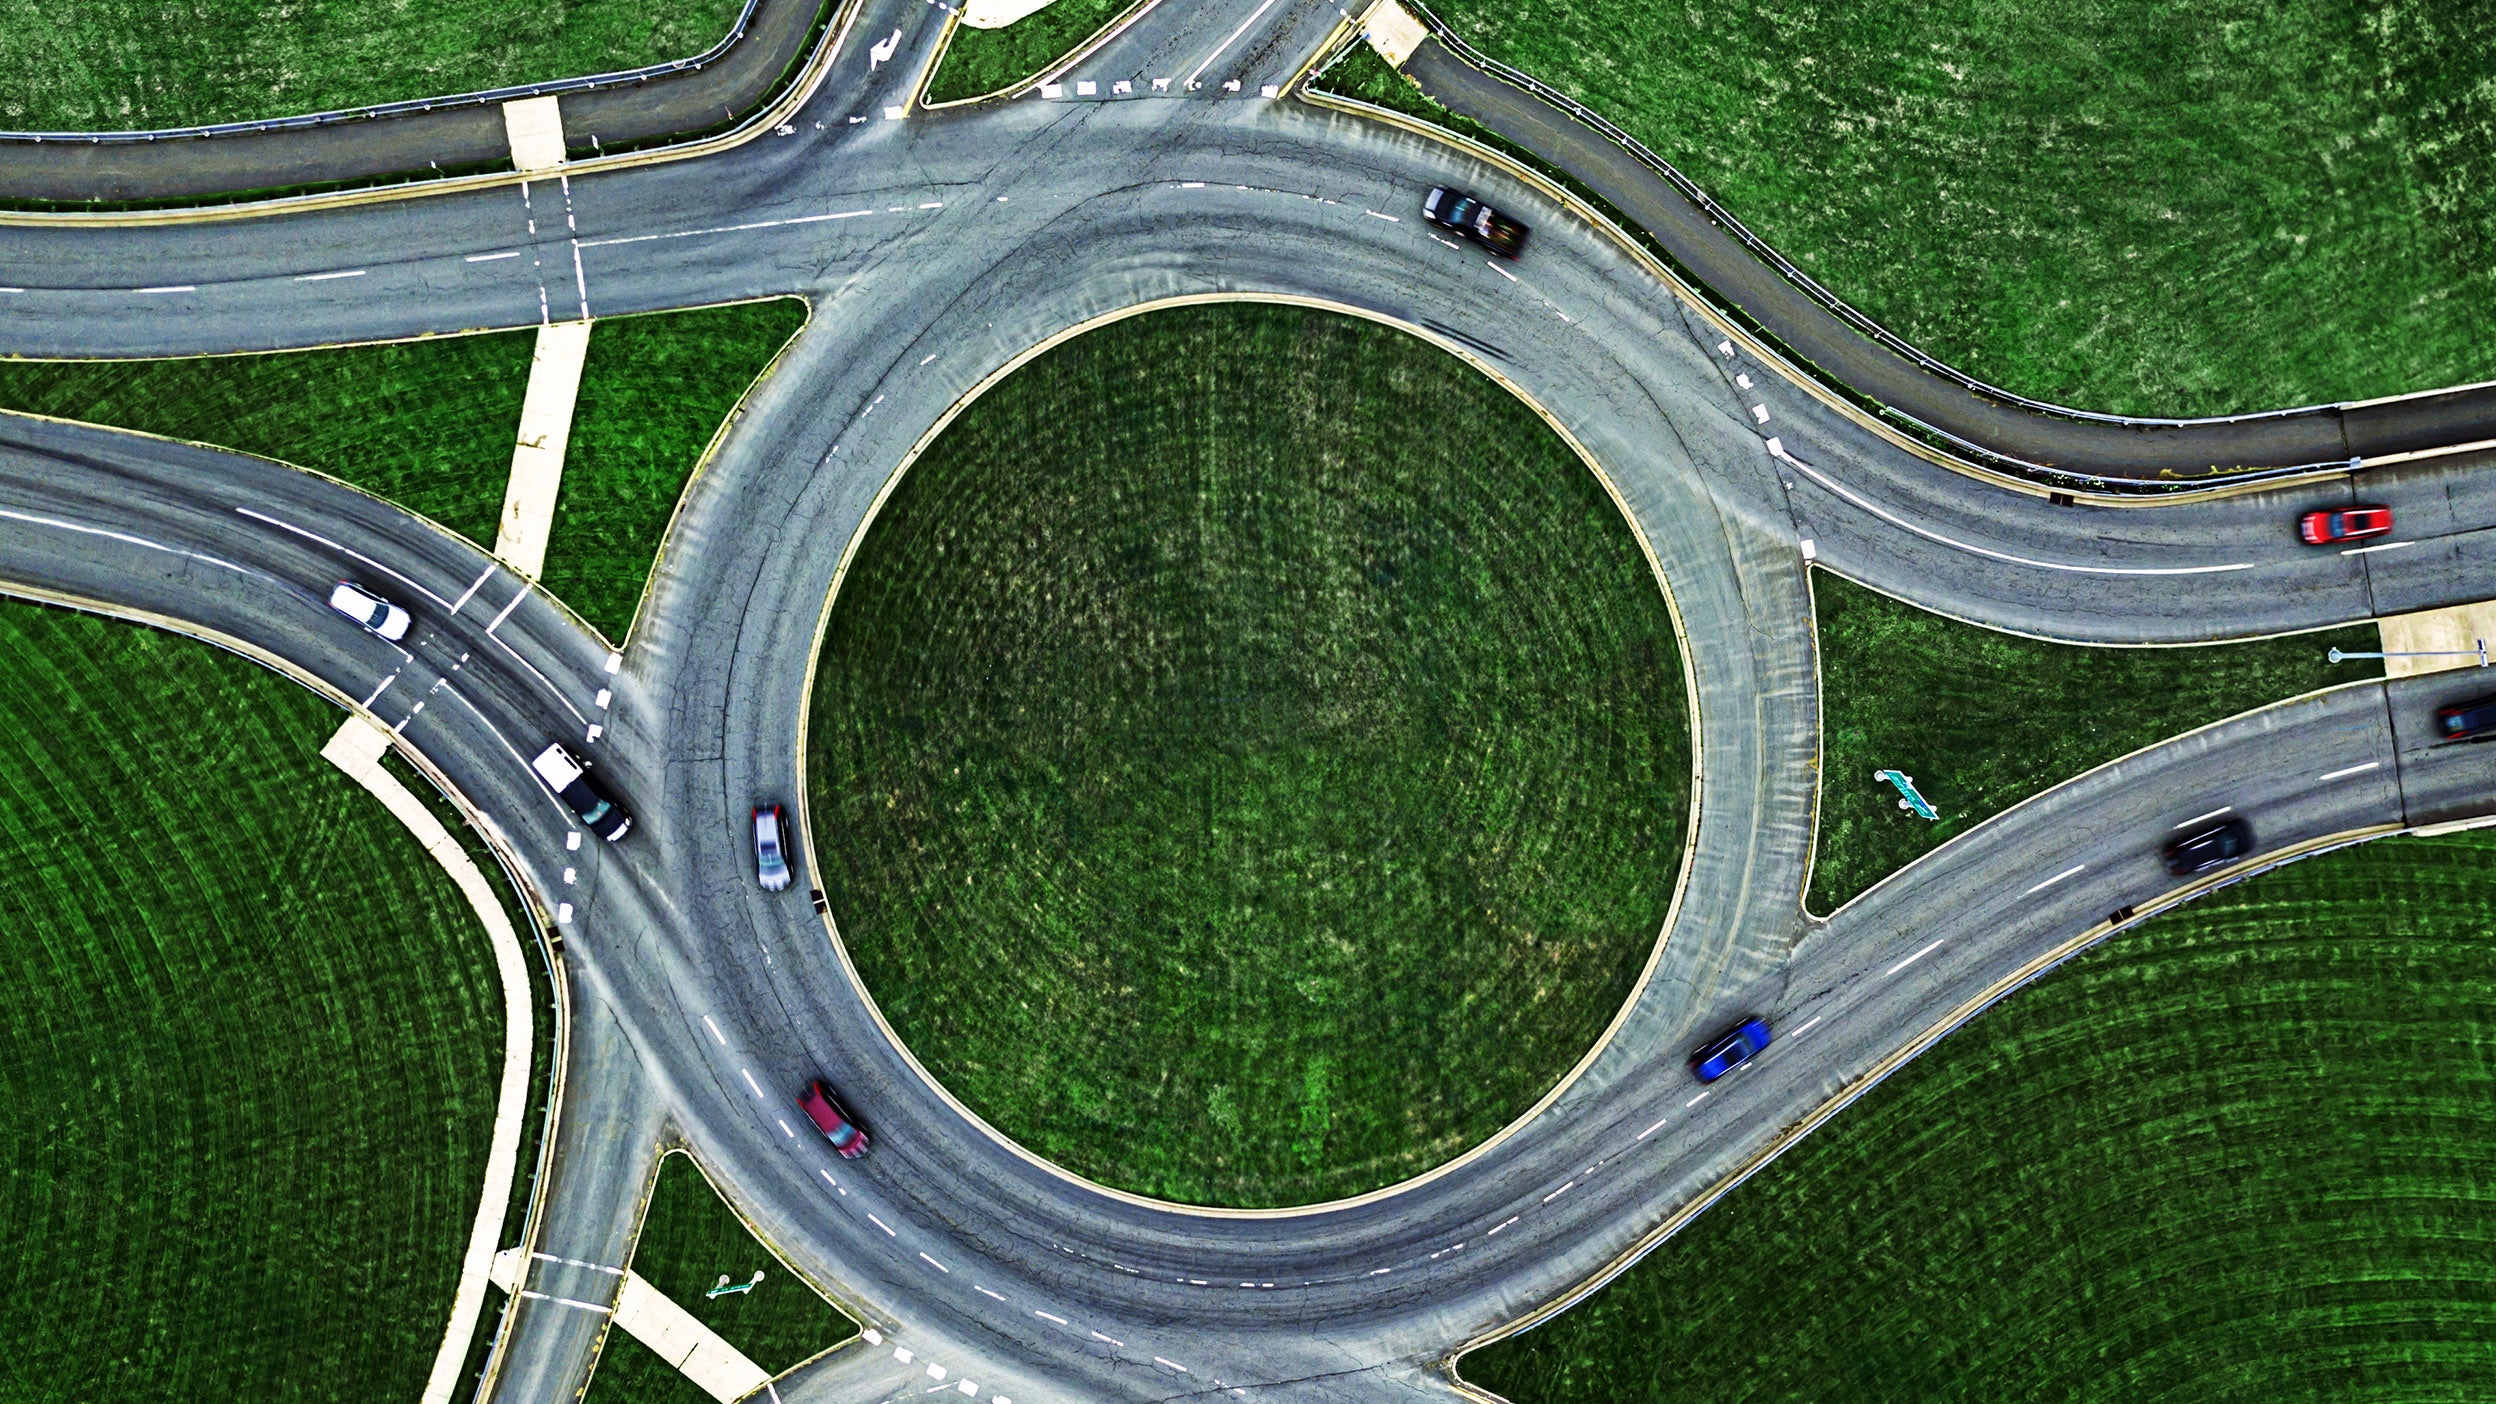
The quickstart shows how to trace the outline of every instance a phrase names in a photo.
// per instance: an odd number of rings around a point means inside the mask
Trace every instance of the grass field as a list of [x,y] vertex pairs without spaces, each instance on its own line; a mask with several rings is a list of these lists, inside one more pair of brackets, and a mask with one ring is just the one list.
[[12,1342],[0,1389],[10,1400],[415,1398],[434,1360],[483,1175],[500,1074],[502,1004],[489,945],[459,893],[385,810],[317,755],[341,714],[295,684],[205,645],[130,626],[9,602],[0,609],[0,1000],[0,1126],[14,1150],[0,1193],[10,1275],[0,1297],[0,1338]]
[[680,8],[595,0],[518,7],[485,0],[434,0],[418,5],[329,0],[286,6],[185,3],[180,0],[114,0],[65,8],[27,0],[0,0],[0,63],[13,77],[0,96],[0,128],[15,130],[137,130],[270,118],[627,69],[701,53],[726,35],[740,9],[739,0],[697,0]]
[[[422,514],[490,551],[495,541],[536,333],[526,330],[317,350],[146,361],[0,361],[0,407],[207,443],[319,470]],[[776,300],[600,321],[591,336],[544,575],[546,586],[613,640],[625,635],[681,488],[724,417],[806,318],[802,301]]]
[[1002,28],[985,30],[957,24],[930,79],[924,101],[932,104],[977,98],[1035,77],[1134,4],[1137,0],[1056,0],[1045,8]]
[[1054,348],[972,405],[898,485],[841,588],[824,641],[808,736],[812,816],[834,914],[870,989],[902,1037],[945,1085],[1009,1136],[1077,1172],[1142,1193],[1233,1206],[1303,1203],[1356,1193],[1424,1171],[1496,1131],[1557,1082],[1619,1008],[1660,932],[1684,845],[1690,761],[1680,665],[1662,592],[1600,483],[1526,407],[1458,361],[1392,329],[1304,309],[1227,305],[1149,313]]
[[[744,1226],[687,1156],[666,1156],[630,1264],[633,1270],[763,1368],[779,1374],[858,1334],[854,1323],[783,1266]],[[652,1351],[620,1330],[609,1331],[585,1404],[709,1404],[710,1397]],[[707,1300],[703,1294],[725,1275],[731,1284],[747,1282],[759,1269],[765,1278],[750,1291]]]
[[[1809,906],[1825,914],[1932,848],[2038,792],[2136,749],[2256,707],[2337,683],[2382,676],[2377,660],[2328,663],[2328,649],[2378,649],[2372,624],[2255,642],[2184,648],[2099,648],[2045,643],[1949,620],[1816,569],[1812,575],[1822,683],[1823,789]],[[1896,791],[1871,777],[1882,767],[1903,771],[1942,818],[1932,823],[1899,809]]]
[[2200,415],[2383,394],[2496,377],[2496,178],[2495,9],[2459,0],[2359,5],[2349,0],[2222,0],[2218,3],[1948,0],[1801,9],[1767,0],[1698,7],[1654,2],[1607,6],[1441,0],[1432,7],[1480,48],[1584,100],[1676,165],[1818,280],[1943,361],[2017,391],[2098,411]]
[[2496,839],[2468,835],[2384,841],[2295,864],[2155,920],[2060,969],[1913,1061],[1594,1297],[1538,1329],[1464,1358],[1462,1374],[1522,1404],[1570,1401],[1965,1400],[2457,1400],[2483,1398],[2496,1371],[2496,1033],[2496,945],[2488,940]]

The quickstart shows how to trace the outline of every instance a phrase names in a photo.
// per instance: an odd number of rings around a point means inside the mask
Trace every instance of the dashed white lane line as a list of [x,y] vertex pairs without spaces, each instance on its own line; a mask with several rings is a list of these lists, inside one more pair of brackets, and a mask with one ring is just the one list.
[[1804,1024],[1795,1029],[1786,1036],[1790,1039],[1798,1038],[1823,1021],[1825,1016],[1816,1016]]
[[1541,1203],[1547,1204],[1573,1187],[1577,1181],[1573,1180],[1565,1183],[1560,1187],[1542,1198]]
[[138,294],[163,294],[193,292],[197,290],[196,285],[164,285],[139,288],[133,291]]
[[2082,863],[2062,871],[2036,884],[2025,891],[2022,895],[2032,895],[2083,871],[2087,868],[2088,864]]
[[263,522],[322,545],[389,575],[438,605],[448,608],[449,602],[406,575],[323,536],[252,509],[237,507],[237,513]]
[[1008,1300],[1000,1294],[983,1286],[979,1286],[975,1288],[978,1292],[1002,1303]]
[[1519,1216],[1512,1216],[1487,1232],[1486,1236],[1495,1235],[1506,1227],[1510,1226],[1519,1221]]
[[719,1046],[726,1047],[726,1042],[724,1036],[710,1016],[706,1014],[702,1017],[702,1021]]
[[2371,761],[2328,772],[2318,777],[2319,781],[2328,782],[2371,771],[2380,768],[2381,761]]
[[354,269],[299,276],[293,280],[300,282],[325,281],[366,276],[367,269]]
[[1915,524],[1871,502],[1779,448],[1774,451],[1777,456],[1851,504],[1895,525],[1949,548],[2006,562],[2035,568],[2096,575],[2161,577],[2222,573],[2254,568],[2251,562],[2189,567],[2116,567],[2084,565],[2037,560],[1957,540]]
[[1368,1276],[1388,1275],[1392,1269],[1383,1267],[1371,1271]]
[[1946,937],[1934,941],[1889,968],[1885,975],[1893,976],[1913,964],[1946,942]]
[[1363,212],[1369,216],[1390,222],[1401,223],[1400,218],[1373,210],[1367,210]]
[[764,1098],[764,1094],[749,1069],[741,1068],[740,1072],[758,1099]]
[[893,1230],[876,1216],[870,1213],[868,1217],[878,1228],[887,1233],[888,1237],[897,1237]]
[[1036,1316],[1062,1326],[1070,1324],[1066,1319],[1045,1311],[1035,1309],[1032,1313]]
[[2180,830],[2229,813],[2233,808],[2231,804],[2183,821],[2173,826],[2174,830]]
[[1703,1091],[1685,1102],[1685,1109],[1695,1106],[1710,1095],[1710,1091]]
[[516,250],[489,253],[467,256],[464,261],[470,263],[475,263],[515,258],[520,257],[520,251]]
[[1654,1132],[1665,1125],[1667,1119],[1660,1117],[1657,1121],[1641,1132],[1633,1139],[1642,1141]]
[[950,1275],[950,1269],[922,1251],[917,1254],[921,1259],[941,1272]]
[[2349,556],[2406,548],[2417,544],[2414,539],[2343,550],[2339,554]]
[[819,1170],[819,1173],[842,1197],[846,1197],[846,1190],[840,1186],[835,1178],[827,1171]]
[[1112,1345],[1117,1348],[1125,1348],[1124,1342],[1108,1336],[1094,1329],[1090,1334],[1092,1338]]
[[1164,1357],[1154,1356],[1153,1359],[1156,1363],[1177,1371],[1181,1373],[1191,1373],[1186,1367]]
[[776,1119],[778,1124],[784,1133],[784,1136],[790,1139],[795,1139],[795,1134],[786,1119]]
[[1486,260],[1486,264],[1513,284],[1519,281],[1514,274],[1509,272],[1494,261]]

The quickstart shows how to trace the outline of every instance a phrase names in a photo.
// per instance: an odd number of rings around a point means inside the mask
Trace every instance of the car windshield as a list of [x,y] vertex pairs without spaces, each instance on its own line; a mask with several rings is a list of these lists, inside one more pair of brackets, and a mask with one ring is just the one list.
[[581,811],[581,816],[584,821],[594,825],[607,816],[614,809],[611,802],[601,798],[594,801],[592,806]]

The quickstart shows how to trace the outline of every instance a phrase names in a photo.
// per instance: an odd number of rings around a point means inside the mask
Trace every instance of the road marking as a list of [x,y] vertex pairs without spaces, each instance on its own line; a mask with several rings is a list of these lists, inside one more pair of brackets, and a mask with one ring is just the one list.
[[2182,576],[2228,572],[2254,568],[2251,562],[2208,566],[2163,568],[2087,566],[2038,560],[1955,540],[1908,521],[1866,500],[1790,454],[1779,454],[1782,459],[1850,503],[1882,519],[1942,545],[1984,557],[2037,568],[2087,574],[2126,576]]
[[2217,809],[2184,821],[2173,826],[2174,830],[2180,830],[2231,812],[2233,806],[2222,806]]
[[1386,1275],[1390,1273],[1392,1269],[1383,1267],[1378,1269],[1373,1270],[1367,1275],[1371,1276]]
[[1519,281],[1516,277],[1494,261],[1486,259],[1486,264],[1513,284]]
[[2088,864],[2082,863],[2050,877],[2026,890],[2022,895],[2031,895],[2085,870]]
[[827,1171],[818,1170],[824,1179],[831,1184],[842,1197],[846,1197],[846,1190],[840,1186],[835,1178]]
[[531,1258],[591,1270],[616,1276],[624,1275],[625,1269],[582,1260],[565,1258],[539,1251],[532,1251]]
[[1770,414],[1764,404],[1755,404],[1749,409],[1757,424],[1766,425],[1770,419]]
[[1070,1324],[1066,1319],[1052,1314],[1048,1312],[1035,1309],[1033,1314],[1038,1317],[1062,1326]]
[[1565,1183],[1558,1189],[1543,1197],[1540,1203],[1547,1204],[1560,1195],[1565,1193],[1575,1185],[1575,1179]]
[[394,673],[383,678],[381,682],[363,702],[363,706],[368,710],[381,693],[385,690],[397,679],[398,674]]
[[1401,223],[1400,218],[1373,210],[1365,210],[1364,213],[1371,217],[1378,218],[1390,222]]
[[169,554],[178,554],[247,575],[255,573],[242,566],[214,557],[162,544],[139,536],[38,515],[0,509],[0,518],[45,526],[81,534],[98,536]]
[[2340,552],[2343,557],[2404,548],[2418,544],[2413,540],[2408,540],[2358,548],[2347,549]]
[[611,1314],[613,1309],[605,1305],[550,1295],[529,1290],[523,1290],[517,1294],[523,1298],[547,1300],[563,1306],[605,1314]]
[[489,563],[481,574],[472,584],[450,607],[450,612],[455,615],[477,592],[484,582],[492,576],[496,568],[493,563]]
[[467,256],[464,261],[471,263],[515,258],[521,255],[519,250],[506,251]]
[[1633,1139],[1642,1141],[1663,1129],[1666,1118],[1658,1116],[1655,1120],[1655,1124],[1640,1132]]
[[2318,780],[2327,782],[2379,769],[2381,761],[2371,761],[2365,763],[2343,768],[2321,775]]
[[1154,1356],[1154,1362],[1182,1373],[1191,1373],[1186,1367],[1164,1357]]
[[1000,1302],[1006,1302],[1006,1298],[990,1289],[983,1286],[977,1286],[975,1290]]
[[1124,1348],[1125,1343],[1095,1330],[1090,1333],[1092,1338],[1111,1344],[1115,1347]]
[[197,290],[195,285],[166,285],[140,288],[133,290],[139,294],[158,294],[192,292]]
[[922,1251],[917,1255],[922,1259],[941,1272],[949,1275],[951,1270]]
[[706,1015],[702,1016],[702,1021],[720,1047],[726,1047],[726,1040],[710,1016]]
[[1709,1091],[1702,1091],[1685,1103],[1685,1108],[1695,1107],[1700,1102],[1705,1100],[1710,1093]]
[[1519,1221],[1518,1215],[1512,1217],[1487,1232],[1486,1237],[1494,1235],[1503,1229]]
[[323,281],[366,276],[366,269],[356,269],[301,276],[294,279],[300,282]]
[[1789,1039],[1799,1037],[1823,1021],[1824,1016],[1816,1016],[1787,1035]]
[[787,1138],[794,1139],[796,1135],[785,1119],[777,1119],[780,1127]]
[[438,605],[447,607],[449,602],[406,575],[325,537],[248,508],[235,508],[238,513],[264,522],[291,533],[319,543],[389,575],[410,587]]
[[490,635],[512,614],[526,597],[528,592],[525,583],[521,589],[488,624],[486,632]]
[[762,1099],[764,1095],[749,1069],[741,1068],[741,1073],[758,1099]]
[[1893,966],[1885,973],[1889,976],[1893,976],[1922,958],[1946,942],[1945,938],[1934,941]]
[[943,202],[938,201],[934,202],[926,202],[918,205],[917,209],[922,211],[935,210],[943,208]]
[[1263,0],[1262,4],[1192,70],[1187,74],[1185,82],[1192,86],[1195,81],[1210,64],[1239,39],[1242,34],[1274,4],[1276,0]]
[[868,1216],[875,1225],[889,1236],[897,1237],[891,1228],[870,1212]]
[[[572,242],[572,260],[575,266],[581,320],[585,322],[591,320],[590,308],[587,297],[585,276],[582,259],[580,242],[575,238]],[[568,224],[570,217],[567,213]]]
[[918,364],[920,367],[924,367],[935,359],[937,353],[931,353],[922,359]]
[[[494,633],[490,625],[486,635],[510,657],[537,678],[561,704],[587,727],[587,718],[550,679]],[[590,726],[588,740],[595,742],[599,728]],[[505,613],[510,612],[507,606]],[[519,601],[515,598],[514,605]]]

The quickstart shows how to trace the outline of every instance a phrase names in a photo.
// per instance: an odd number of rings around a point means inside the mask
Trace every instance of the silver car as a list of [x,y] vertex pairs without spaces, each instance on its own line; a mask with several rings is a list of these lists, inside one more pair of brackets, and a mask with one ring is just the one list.
[[781,805],[756,806],[753,812],[753,832],[759,883],[765,890],[777,892],[787,889],[791,883],[791,872],[785,857],[785,835]]

